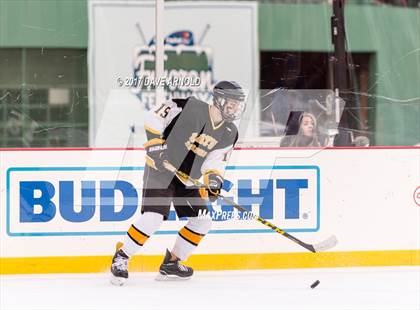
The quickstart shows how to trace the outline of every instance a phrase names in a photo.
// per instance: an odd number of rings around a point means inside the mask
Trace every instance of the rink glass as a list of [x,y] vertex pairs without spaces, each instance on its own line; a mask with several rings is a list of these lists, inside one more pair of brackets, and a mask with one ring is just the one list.
[[[383,1],[361,0],[346,1],[345,13],[347,65],[336,70],[336,58],[331,39],[332,1],[308,1],[280,0],[276,1],[257,1],[253,13],[237,21],[235,13],[227,17],[220,14],[213,20],[209,9],[195,10],[187,25],[180,23],[181,18],[171,18],[171,9],[178,1],[167,1],[165,5],[169,16],[165,22],[167,43],[165,68],[169,75],[184,70],[192,78],[199,76],[202,84],[183,87],[165,84],[167,98],[194,95],[211,104],[211,87],[221,79],[237,80],[249,93],[245,115],[240,123],[240,138],[238,146],[278,147],[283,139],[294,140],[299,113],[312,113],[317,119],[316,133],[320,139],[320,147],[333,146],[359,147],[376,146],[412,146],[420,143],[420,47],[418,1]],[[153,78],[153,60],[154,14],[141,18],[118,14],[119,7],[105,13],[115,22],[102,28],[100,18],[92,19],[88,9],[90,1],[7,1],[0,2],[0,148],[141,147],[145,139],[142,127],[142,116],[155,105],[153,85],[144,86],[144,78]],[[333,91],[337,74],[348,77],[346,87],[340,89],[339,99]],[[140,15],[147,10],[154,11],[152,5],[139,10]],[[92,87],[99,89],[95,95]],[[226,19],[226,26],[220,25]]]

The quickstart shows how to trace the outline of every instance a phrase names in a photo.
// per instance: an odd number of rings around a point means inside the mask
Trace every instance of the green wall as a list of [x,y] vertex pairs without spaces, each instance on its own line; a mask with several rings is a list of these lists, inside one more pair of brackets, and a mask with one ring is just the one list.
[[[391,145],[411,144],[420,143],[420,99],[410,101],[409,99],[420,97],[420,9],[401,8],[392,6],[354,5],[347,5],[345,9],[349,51],[354,52],[368,52],[375,55],[371,68],[370,82],[370,105],[375,106],[376,144]],[[85,0],[0,0],[0,47],[65,47],[86,48],[88,36],[87,4]],[[262,2],[259,6],[259,50],[270,51],[331,51],[330,28],[331,7],[325,4],[301,5],[268,3]]]
[[88,31],[87,4],[87,0],[0,0],[0,47],[60,47],[83,48],[87,48]]

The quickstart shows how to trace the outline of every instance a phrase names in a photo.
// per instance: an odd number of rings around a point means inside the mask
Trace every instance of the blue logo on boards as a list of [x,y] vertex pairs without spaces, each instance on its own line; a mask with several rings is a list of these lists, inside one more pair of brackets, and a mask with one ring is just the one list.
[[[80,211],[75,212],[74,191],[74,181],[59,181],[58,192],[57,194],[53,183],[46,181],[19,181],[20,194],[19,213],[21,223],[30,222],[47,222],[52,220],[58,211],[63,219],[67,221],[76,223],[89,221],[95,215],[96,209],[96,181],[81,181],[81,206]],[[131,183],[119,180],[117,181],[99,181],[100,194],[99,205],[101,222],[115,222],[127,220],[134,215],[137,210],[138,202],[138,195],[137,191]],[[115,194],[116,190],[120,192],[123,198],[122,210],[118,211],[115,210]],[[56,194],[58,195],[58,206],[51,201]],[[41,206],[41,212],[35,212],[35,206]],[[36,190],[40,193],[40,197],[35,197]]]
[[[110,180],[93,178],[74,181],[69,177],[65,179],[52,181],[36,180],[36,173],[30,181],[26,178],[19,179],[19,173],[32,172],[49,173],[51,176],[53,171],[68,172],[84,172],[83,178],[87,177],[86,171],[118,171],[143,170],[143,167],[56,167],[46,168],[20,167],[7,169],[7,233],[12,236],[67,235],[115,235],[124,234],[124,231],[109,231],[95,232],[89,231],[21,232],[11,231],[11,220],[17,225],[50,223],[57,219],[69,223],[90,223],[94,217],[101,223],[107,223],[135,220],[134,216],[141,204],[141,191],[128,181],[124,180]],[[276,208],[283,208],[280,213],[283,220],[296,222],[308,216],[306,211],[302,212],[301,196],[308,190],[313,192],[310,197],[311,205],[309,213],[313,212],[314,224],[310,227],[285,228],[285,230],[299,232],[320,230],[320,172],[318,166],[229,166],[227,170],[244,171],[249,175],[249,170],[281,170],[291,172],[298,171],[310,174],[315,176],[306,178],[300,173],[296,178],[269,178],[254,180],[240,176],[235,180],[237,191],[236,197],[229,197],[229,188],[225,188],[225,196],[233,199],[244,208],[270,221],[279,217]],[[209,205],[210,214],[228,214],[233,212],[234,206],[224,204],[220,199],[217,206]],[[270,232],[260,224],[262,229],[221,229],[212,231],[212,233],[233,233]],[[249,220],[247,214],[240,212],[236,220]],[[230,217],[220,216],[212,217],[214,221],[226,221]],[[11,191],[11,177],[16,178],[13,184],[17,184],[18,189]],[[171,211],[169,220],[176,220],[175,212]],[[166,234],[177,233],[177,231],[159,231],[160,234]],[[18,208],[18,212],[13,212],[13,218],[11,219],[11,208]],[[14,195],[13,204],[11,204],[11,195]],[[279,202],[279,192],[281,192],[281,202]],[[117,195],[119,203],[117,207],[116,202]],[[75,200],[78,196],[78,206]]]

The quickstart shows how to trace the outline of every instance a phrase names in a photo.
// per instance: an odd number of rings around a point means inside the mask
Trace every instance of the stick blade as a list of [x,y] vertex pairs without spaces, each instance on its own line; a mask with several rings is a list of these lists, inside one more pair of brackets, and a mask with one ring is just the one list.
[[333,235],[331,236],[325,240],[317,244],[313,245],[314,248],[316,252],[321,252],[326,251],[334,247],[338,242],[337,237]]

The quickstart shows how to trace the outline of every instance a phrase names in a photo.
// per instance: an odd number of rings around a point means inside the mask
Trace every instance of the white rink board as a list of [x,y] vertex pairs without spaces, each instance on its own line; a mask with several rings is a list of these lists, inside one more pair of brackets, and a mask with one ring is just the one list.
[[[283,228],[287,228],[297,237],[309,242],[316,242],[334,233],[340,241],[333,251],[399,250],[420,250],[420,206],[415,203],[414,192],[420,184],[420,148],[371,148],[367,149],[245,149],[233,151],[225,177],[233,182],[233,188],[224,195],[233,197],[237,202],[238,184],[241,188],[242,202],[253,203],[253,210]],[[112,252],[116,241],[124,238],[124,232],[140,212],[131,205],[141,203],[142,170],[144,166],[144,151],[140,150],[5,150],[0,152],[1,226],[0,257],[108,255]],[[214,221],[212,231],[203,241],[195,253],[263,253],[302,252],[301,248],[276,233],[268,232],[266,227],[255,221],[230,219],[222,221]],[[31,214],[24,214],[28,209],[22,208],[21,194],[29,195],[22,188],[22,184],[36,187],[40,184],[50,184],[54,191],[49,193],[56,212],[43,214],[42,206],[33,207],[33,217],[45,222],[30,222]],[[184,224],[179,221],[169,221],[164,223],[157,235],[151,237],[145,249],[145,254],[160,254],[173,243],[177,232]],[[101,208],[101,182],[120,181],[128,194],[124,203],[122,192],[115,190],[115,206],[109,206],[109,197],[103,200],[107,206]],[[293,207],[293,189],[288,188],[288,199],[283,182],[300,179],[299,208]],[[69,205],[69,196],[74,198],[74,214],[61,210],[60,196],[63,203]],[[124,220],[112,220],[123,208],[125,202],[125,215],[133,214]],[[264,189],[267,191],[264,201],[255,196],[252,201],[245,199],[251,194],[256,195]],[[32,192],[34,200],[41,197],[42,190],[36,189]],[[84,191],[85,198],[81,198],[81,182],[88,182]],[[69,194],[69,182],[74,182],[74,196]],[[262,201],[266,204],[262,208],[258,203]],[[270,209],[270,198],[274,208]],[[86,205],[81,208],[82,199]]]

